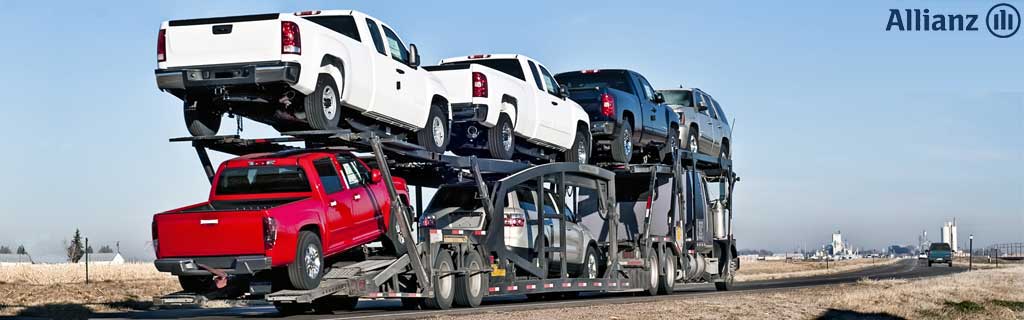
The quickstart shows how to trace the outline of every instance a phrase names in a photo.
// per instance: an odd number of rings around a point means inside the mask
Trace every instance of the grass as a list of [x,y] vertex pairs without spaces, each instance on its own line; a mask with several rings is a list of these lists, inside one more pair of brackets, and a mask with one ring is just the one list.
[[990,300],[990,303],[997,306],[1004,307],[1016,312],[1024,312],[1024,301],[1012,301],[996,299],[994,300]]
[[982,311],[986,308],[980,304],[976,303],[972,301],[963,301],[959,302],[945,301],[944,305],[958,312],[965,313],[970,313]]
[[894,259],[852,259],[854,260],[830,261],[826,267],[826,262],[820,261],[805,261],[801,260],[787,261],[753,261],[741,263],[741,267],[736,276],[736,281],[751,281],[780,279],[813,276],[832,273],[848,272],[875,266],[894,263],[900,260]]

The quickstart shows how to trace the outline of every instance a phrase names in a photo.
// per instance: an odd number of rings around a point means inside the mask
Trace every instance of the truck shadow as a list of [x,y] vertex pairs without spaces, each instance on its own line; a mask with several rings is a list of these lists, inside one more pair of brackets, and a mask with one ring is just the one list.
[[865,319],[884,320],[907,320],[905,318],[885,313],[865,313],[848,310],[828,309],[828,310],[814,319],[819,320],[861,320]]
[[102,303],[54,303],[48,304],[27,306],[17,305],[0,305],[0,310],[9,309],[16,309],[21,308],[15,314],[14,318],[19,318],[23,317],[30,318],[63,319],[87,319],[103,315],[95,312],[88,306],[104,306],[111,309],[141,311],[145,310],[149,310],[153,307],[153,303],[148,301],[128,300],[121,301]]

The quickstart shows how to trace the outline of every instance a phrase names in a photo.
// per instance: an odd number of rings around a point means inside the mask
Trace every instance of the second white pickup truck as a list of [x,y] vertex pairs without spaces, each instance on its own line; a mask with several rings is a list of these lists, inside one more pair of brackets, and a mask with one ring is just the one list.
[[541,159],[586,163],[590,159],[591,143],[588,114],[577,103],[569,98],[565,87],[559,85],[544,66],[524,55],[508,54],[482,54],[444,59],[438,66],[423,67],[439,79],[446,87],[453,114],[453,138],[450,150],[461,155],[477,154],[500,159],[509,159],[515,156],[532,160]]
[[158,34],[156,79],[159,88],[183,100],[185,122],[193,136],[207,136],[217,134],[224,113],[240,115],[272,126],[281,131],[348,128],[358,131],[374,130],[405,136],[431,151],[444,152],[449,141],[450,110],[444,87],[437,78],[419,67],[419,56],[415,45],[406,46],[393,29],[380,21],[363,13],[349,10],[329,10],[164,21]]

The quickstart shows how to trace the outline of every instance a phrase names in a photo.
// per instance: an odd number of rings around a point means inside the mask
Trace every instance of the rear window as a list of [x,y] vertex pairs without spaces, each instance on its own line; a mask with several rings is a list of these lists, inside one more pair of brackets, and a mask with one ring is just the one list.
[[488,59],[486,60],[473,60],[453,62],[442,64],[445,65],[462,65],[479,64],[499,71],[519,79],[525,81],[525,77],[521,65],[517,59]]
[[434,195],[429,205],[430,209],[451,208],[458,208],[464,210],[474,210],[482,206],[482,201],[478,196],[478,188],[475,186],[460,186],[456,187],[443,187]]
[[951,249],[949,244],[945,243],[932,243],[930,246],[930,250],[935,251],[950,251]]
[[554,77],[558,83],[566,86],[570,89],[577,88],[586,88],[601,87],[612,88],[633,94],[632,86],[629,84],[630,79],[626,73],[621,71],[600,71],[593,73],[572,72],[560,74]]
[[659,91],[665,99],[665,103],[671,105],[676,105],[686,107],[692,107],[693,103],[692,96],[692,92],[688,91],[672,90],[666,90],[664,91]]
[[353,16],[313,16],[304,18],[313,22],[346,36],[357,41],[361,41]]
[[294,166],[256,166],[258,167],[234,168],[225,169],[220,175],[216,189],[216,195],[230,195],[276,193],[305,192],[311,191],[306,173],[300,167]]

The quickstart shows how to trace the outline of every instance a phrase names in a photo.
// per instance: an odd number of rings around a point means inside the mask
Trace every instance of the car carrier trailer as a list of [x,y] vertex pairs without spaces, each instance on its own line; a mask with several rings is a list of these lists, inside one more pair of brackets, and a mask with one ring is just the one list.
[[[292,149],[285,142],[304,142],[306,148],[342,148],[371,153],[395,204],[400,203],[390,176],[397,173],[416,189],[416,214],[407,206],[390,206],[399,233],[397,256],[371,256],[362,261],[339,262],[327,270],[318,288],[307,290],[272,290],[269,283],[253,282],[241,299],[265,299],[284,313],[354,308],[359,298],[401,299],[403,307],[441,309],[457,306],[476,307],[485,296],[524,295],[533,298],[549,298],[585,292],[640,292],[648,294],[670,294],[676,282],[715,282],[719,290],[727,290],[738,264],[731,229],[732,186],[737,180],[730,160],[673,149],[670,164],[599,164],[558,163],[534,164],[514,161],[451,156],[426,151],[418,146],[370,133],[337,130],[289,132],[280,138],[244,139],[237,136],[222,136],[175,138],[172,142],[191,142],[208,178],[213,179],[214,169],[207,152],[211,150],[237,155]],[[504,244],[502,207],[506,206],[504,194],[521,184],[555,192],[559,199],[588,199],[574,204],[584,223],[592,223],[601,232],[596,245],[602,254],[600,274],[593,278],[570,277],[564,258],[555,263],[553,256],[566,257],[566,215],[538,212],[535,223],[539,226],[552,219],[562,221],[551,236],[560,238],[559,247],[537,240],[527,257],[513,252]],[[422,188],[467,181],[475,183],[488,221],[486,230],[472,231],[418,228],[412,222],[422,214]],[[201,304],[217,297],[182,291],[153,299],[157,306]],[[720,183],[717,216],[708,220],[703,185],[708,181]],[[616,199],[620,182],[639,196]],[[728,224],[720,234],[712,223],[721,220]],[[545,197],[536,197],[536,208],[544,208]],[[638,190],[636,181],[646,181]]]

